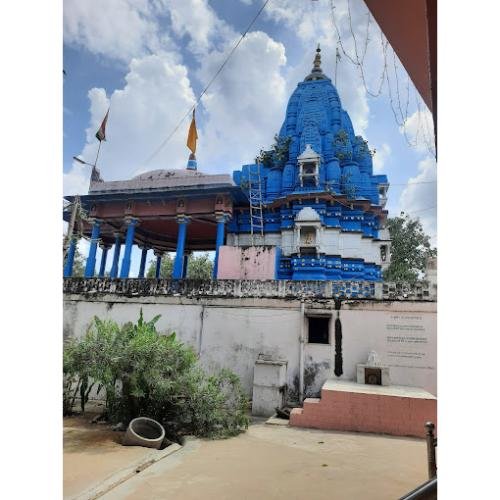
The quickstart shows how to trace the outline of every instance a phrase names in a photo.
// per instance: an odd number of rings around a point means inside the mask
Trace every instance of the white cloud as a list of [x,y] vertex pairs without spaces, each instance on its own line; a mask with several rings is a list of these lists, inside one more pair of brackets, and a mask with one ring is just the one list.
[[408,143],[414,147],[417,152],[427,154],[434,155],[435,149],[434,141],[433,122],[432,115],[425,105],[408,117],[404,126],[400,127],[400,133],[406,136]]
[[160,32],[156,16],[158,12],[152,3],[147,0],[108,0],[104,1],[96,0],[65,0],[63,17],[64,27],[64,39],[65,43],[84,47],[91,52],[98,55],[102,55],[128,63],[132,57],[139,57],[169,45],[169,38]]
[[172,30],[179,37],[187,36],[190,40],[188,48],[196,55],[202,55],[206,53],[219,42],[223,42],[235,36],[235,32],[224,21],[220,19],[209,5],[207,0],[172,0],[167,2],[168,8],[172,23]]
[[[275,41],[263,32],[251,32],[246,37],[235,54],[210,90],[203,102],[208,119],[202,126],[199,144],[199,165],[202,169],[209,164],[215,171],[239,169],[241,164],[253,161],[261,147],[268,147],[273,141],[274,134],[278,132],[284,116],[287,97],[285,80],[280,71],[286,64],[285,49],[283,45]],[[214,51],[204,58],[199,74],[200,80],[207,81],[213,75],[225,56],[225,52]]]
[[419,218],[425,231],[431,238],[432,243],[436,245],[437,221],[437,213],[436,209],[437,201],[437,171],[435,159],[430,156],[419,162],[418,167],[419,172],[416,176],[409,179],[408,185],[401,194],[400,199],[400,206],[402,210],[413,218]]
[[385,164],[387,160],[390,157],[392,150],[388,143],[383,143],[381,147],[376,148],[375,147],[376,151],[373,157],[373,170],[376,175],[383,172]]
[[[185,144],[189,120],[185,121],[168,143],[148,164],[144,163],[174,128],[195,100],[186,66],[176,63],[176,57],[168,53],[132,59],[124,88],[116,90],[108,97],[103,89],[93,88],[89,92],[91,122],[86,130],[87,142],[80,155],[88,163],[94,163],[98,145],[95,134],[109,105],[110,111],[107,127],[107,141],[102,144],[98,165],[105,180],[125,179],[142,172],[159,168],[184,168],[189,154]],[[283,118],[287,96],[285,80],[280,72],[286,61],[284,46],[260,31],[248,34],[237,52],[203,100],[203,113],[198,113],[197,120],[199,137],[197,156],[200,170],[208,172],[229,172],[254,159],[260,148],[270,146]],[[64,176],[65,194],[83,193],[87,191],[91,168],[74,162],[71,170]],[[202,58],[198,76],[205,83],[211,78],[227,54],[226,50],[212,50]],[[235,42],[235,38],[226,44],[231,47]]]
[[[87,141],[80,155],[88,163],[93,163],[96,156],[98,143],[94,136],[109,106],[110,110],[106,133],[107,141],[102,143],[98,164],[102,177],[106,180],[126,179],[141,171],[159,168],[179,168],[185,165],[187,157],[184,134],[180,132],[173,137],[168,146],[147,165],[143,163],[164,139],[194,102],[195,98],[187,74],[186,67],[175,62],[175,58],[169,54],[164,53],[157,55],[149,55],[139,59],[133,59],[129,67],[124,88],[115,90],[108,98],[103,89],[93,89],[89,90],[90,110],[90,124],[86,131]],[[65,175],[65,193],[69,194],[69,184],[77,185],[85,170],[75,162],[69,173]],[[87,185],[90,174],[90,167],[86,167],[87,171]]]

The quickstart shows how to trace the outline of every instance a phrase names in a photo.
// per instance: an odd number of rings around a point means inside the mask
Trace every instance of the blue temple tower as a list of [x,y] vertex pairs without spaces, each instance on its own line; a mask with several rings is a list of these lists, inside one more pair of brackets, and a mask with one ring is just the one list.
[[254,185],[252,178],[257,172],[259,180],[259,194],[262,213],[260,230],[256,232],[248,206],[237,209],[228,223],[227,245],[245,247],[254,245],[277,247],[276,279],[380,281],[383,268],[389,264],[390,240],[385,225],[388,212],[384,209],[389,185],[386,175],[373,175],[372,153],[363,137],[355,134],[350,117],[343,107],[337,90],[321,68],[321,53],[318,45],[312,71],[296,88],[289,100],[283,124],[271,150],[262,152],[254,164],[244,166],[233,174],[233,181],[250,195]]

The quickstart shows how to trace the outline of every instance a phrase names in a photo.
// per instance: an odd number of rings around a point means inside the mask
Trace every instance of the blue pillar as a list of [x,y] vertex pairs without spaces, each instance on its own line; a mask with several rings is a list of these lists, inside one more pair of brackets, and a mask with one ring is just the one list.
[[146,261],[148,249],[145,245],[142,249],[140,266],[139,271],[138,277],[140,278],[144,278]]
[[108,251],[110,246],[104,245],[102,247],[102,253],[100,265],[99,276],[100,278],[104,277],[105,273],[105,269]]
[[213,269],[213,279],[217,279],[218,265],[219,252],[220,246],[224,245],[226,214],[218,215],[216,218],[217,222],[216,246],[215,259]]
[[118,269],[120,252],[121,248],[121,234],[119,233],[115,233],[115,245],[113,257],[113,261],[112,266],[110,272],[110,277],[112,278],[116,278],[118,274]]
[[189,257],[189,253],[187,253],[184,255],[183,262],[183,273],[182,278],[185,279],[187,275],[188,265]]
[[84,275],[85,278],[91,278],[94,276],[96,260],[96,255],[97,247],[99,239],[100,231],[100,221],[94,220],[91,237],[91,242],[88,256],[86,264]]
[[184,216],[178,217],[178,233],[176,253],[174,263],[172,275],[172,279],[182,279],[183,275],[184,253],[187,230],[188,219]]
[[70,243],[67,254],[63,272],[63,277],[71,277],[73,273],[73,268],[75,253],[76,253],[77,239],[74,237],[72,237]]
[[155,273],[155,277],[156,279],[160,279],[161,277],[161,268],[162,256],[162,252],[157,251],[155,254],[157,258],[156,263]]
[[127,221],[127,231],[125,240],[125,244],[124,255],[122,261],[120,272],[120,278],[128,278],[130,269],[131,259],[131,254],[134,240],[135,230],[138,220],[130,217]]

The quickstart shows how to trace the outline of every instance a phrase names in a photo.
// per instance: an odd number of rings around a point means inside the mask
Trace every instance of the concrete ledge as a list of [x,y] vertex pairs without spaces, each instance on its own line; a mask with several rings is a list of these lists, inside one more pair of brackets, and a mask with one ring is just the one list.
[[436,400],[437,398],[430,393],[420,388],[405,386],[398,386],[396,385],[386,386],[363,384],[351,381],[336,380],[328,379],[322,387],[322,391],[337,391],[354,393],[373,394],[389,396],[403,397]]
[[152,465],[182,448],[179,444],[174,443],[162,450],[154,450],[140,460],[121,470],[116,472],[100,483],[100,484],[74,496],[69,498],[68,500],[93,500],[102,496],[114,488]]
[[321,393],[321,400],[312,400],[306,399],[302,409],[293,409],[290,416],[290,426],[332,430],[374,433],[398,436],[425,437],[426,430],[424,426],[427,421],[431,421],[437,424],[437,400],[433,395],[420,389],[400,386],[374,386],[334,380],[329,380],[323,385]]

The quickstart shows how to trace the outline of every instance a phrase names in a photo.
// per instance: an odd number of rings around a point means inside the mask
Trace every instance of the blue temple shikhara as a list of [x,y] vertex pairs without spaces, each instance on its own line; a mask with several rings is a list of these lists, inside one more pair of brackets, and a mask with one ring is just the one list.
[[[253,235],[255,244],[277,246],[281,253],[277,275],[278,279],[351,280],[380,281],[382,268],[388,265],[390,241],[388,231],[384,229],[387,213],[384,209],[389,184],[386,175],[373,175],[372,153],[363,137],[355,134],[350,117],[343,108],[337,90],[321,68],[321,55],[318,47],[312,71],[296,88],[289,100],[284,121],[272,150],[263,151],[255,164],[244,165],[242,169],[233,173],[234,182],[244,189],[251,189],[253,175],[259,174],[261,181],[261,195],[263,219],[263,235]],[[250,246],[251,224],[249,210],[237,210],[228,224],[227,245]]]
[[[189,157],[187,169],[159,169],[137,175],[131,179],[108,181],[92,177],[88,194],[78,197],[87,217],[68,243],[64,271],[64,277],[71,277],[78,238],[85,235],[90,241],[84,276],[88,278],[95,277],[97,248],[102,248],[98,277],[105,277],[107,253],[113,248],[110,278],[129,278],[134,245],[142,251],[138,278],[144,278],[148,251],[156,256],[156,279],[160,276],[161,259],[164,252],[175,252],[172,279],[183,279],[187,276],[188,254],[197,251],[215,251],[213,278],[227,277],[227,268],[238,269],[238,265],[230,264],[232,254],[258,248],[273,252],[273,269],[262,279],[380,281],[384,267],[389,265],[390,237],[385,227],[387,212],[384,208],[389,185],[386,175],[373,175],[372,153],[363,137],[355,135],[348,113],[343,109],[337,90],[321,68],[321,54],[318,46],[312,71],[296,88],[289,100],[283,124],[271,149],[261,152],[255,163],[244,166],[232,174],[206,174],[199,171],[194,153]],[[64,210],[63,216],[68,222],[71,218],[70,210]],[[66,201],[73,202],[76,197],[66,196]]]

